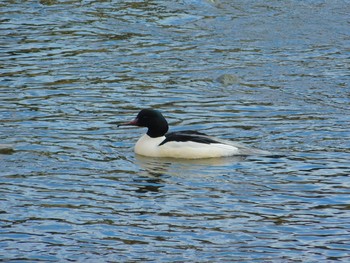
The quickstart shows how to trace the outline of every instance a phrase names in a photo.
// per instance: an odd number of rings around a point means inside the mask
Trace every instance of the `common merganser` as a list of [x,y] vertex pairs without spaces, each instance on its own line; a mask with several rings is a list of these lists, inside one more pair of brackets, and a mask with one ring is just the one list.
[[117,126],[126,125],[131,125],[148,128],[147,133],[142,136],[137,142],[134,149],[135,153],[141,155],[151,157],[166,157],[190,159],[225,157],[237,155],[268,155],[269,152],[257,149],[249,148],[239,143],[212,137],[200,132],[189,130],[168,133],[168,124],[166,120],[159,111],[152,109],[144,109],[140,111],[135,119],[129,122],[120,124]]

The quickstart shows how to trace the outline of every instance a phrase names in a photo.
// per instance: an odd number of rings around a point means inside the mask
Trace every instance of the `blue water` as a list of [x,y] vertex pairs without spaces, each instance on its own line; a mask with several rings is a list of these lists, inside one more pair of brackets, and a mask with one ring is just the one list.
[[[67,1],[43,0],[39,1],[7,1],[0,3],[0,186],[0,261],[9,262],[333,262],[348,262],[350,258],[350,119],[349,94],[350,66],[349,1],[219,1]],[[109,122],[132,120],[141,108],[154,107],[166,115],[172,130],[197,129],[211,135],[242,142],[250,146],[271,151],[275,156],[265,157],[257,156],[187,161],[139,157],[133,153],[133,145],[145,130],[136,128],[118,128]]]

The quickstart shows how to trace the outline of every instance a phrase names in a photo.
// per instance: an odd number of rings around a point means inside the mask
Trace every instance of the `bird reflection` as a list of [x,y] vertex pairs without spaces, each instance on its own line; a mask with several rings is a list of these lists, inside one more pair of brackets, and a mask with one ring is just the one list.
[[167,172],[170,166],[176,164],[180,166],[187,167],[192,167],[197,165],[218,166],[224,166],[243,161],[248,157],[246,156],[235,156],[220,158],[216,158],[194,159],[188,159],[166,158],[154,158],[142,156],[136,154],[136,160],[138,165],[139,165],[148,171],[156,174],[160,172],[161,173]]
[[172,176],[181,177],[185,175],[194,177],[199,176],[205,177],[202,170],[207,170],[208,167],[217,166],[221,167],[224,166],[228,166],[246,159],[244,156],[238,156],[223,158],[197,159],[191,159],[187,160],[185,159],[163,158],[153,158],[135,155],[136,164],[142,168],[139,174],[140,176],[133,180],[138,183],[138,188],[137,192],[141,193],[150,192],[159,192],[162,187],[166,184],[166,179]]
[[183,177],[183,175],[196,177],[200,176],[202,177],[209,176],[202,172],[210,167],[214,167],[216,166],[220,168],[225,167],[229,167],[233,164],[243,161],[248,157],[244,156],[235,156],[224,158],[193,159],[156,158],[145,157],[137,154],[135,156],[135,162],[141,169],[138,177],[133,180],[138,188],[135,192],[142,193],[155,193],[160,192],[162,187],[166,186],[166,179],[172,176]]
[[132,179],[136,184],[138,188],[136,191],[138,193],[155,193],[159,192],[161,188],[165,186],[164,178],[168,177],[167,172],[170,163],[163,162],[159,162],[155,159],[150,158],[140,157],[136,155],[136,164],[142,168],[139,173],[139,177]]

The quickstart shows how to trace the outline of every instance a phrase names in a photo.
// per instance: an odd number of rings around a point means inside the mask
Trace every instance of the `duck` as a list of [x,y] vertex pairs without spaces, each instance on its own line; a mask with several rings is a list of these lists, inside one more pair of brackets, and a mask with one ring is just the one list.
[[142,156],[151,157],[163,157],[172,158],[193,159],[216,158],[234,156],[261,155],[269,155],[268,151],[258,149],[250,148],[240,143],[235,142],[214,137],[198,131],[190,130],[177,131],[173,132],[168,132],[169,126],[167,121],[160,111],[153,109],[142,109],[132,121],[120,124],[117,126],[134,126],[147,128],[147,132],[139,138],[134,148],[135,153]]

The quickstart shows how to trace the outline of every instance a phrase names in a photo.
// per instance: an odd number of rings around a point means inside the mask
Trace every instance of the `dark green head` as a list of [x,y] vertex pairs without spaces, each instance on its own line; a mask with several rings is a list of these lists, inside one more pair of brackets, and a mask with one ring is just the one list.
[[162,136],[166,134],[168,130],[168,124],[166,120],[160,112],[156,110],[150,109],[144,109],[139,112],[137,116],[133,121],[127,123],[121,124],[124,125],[132,125],[142,127],[147,127],[148,129],[147,133],[150,137],[154,138]]

